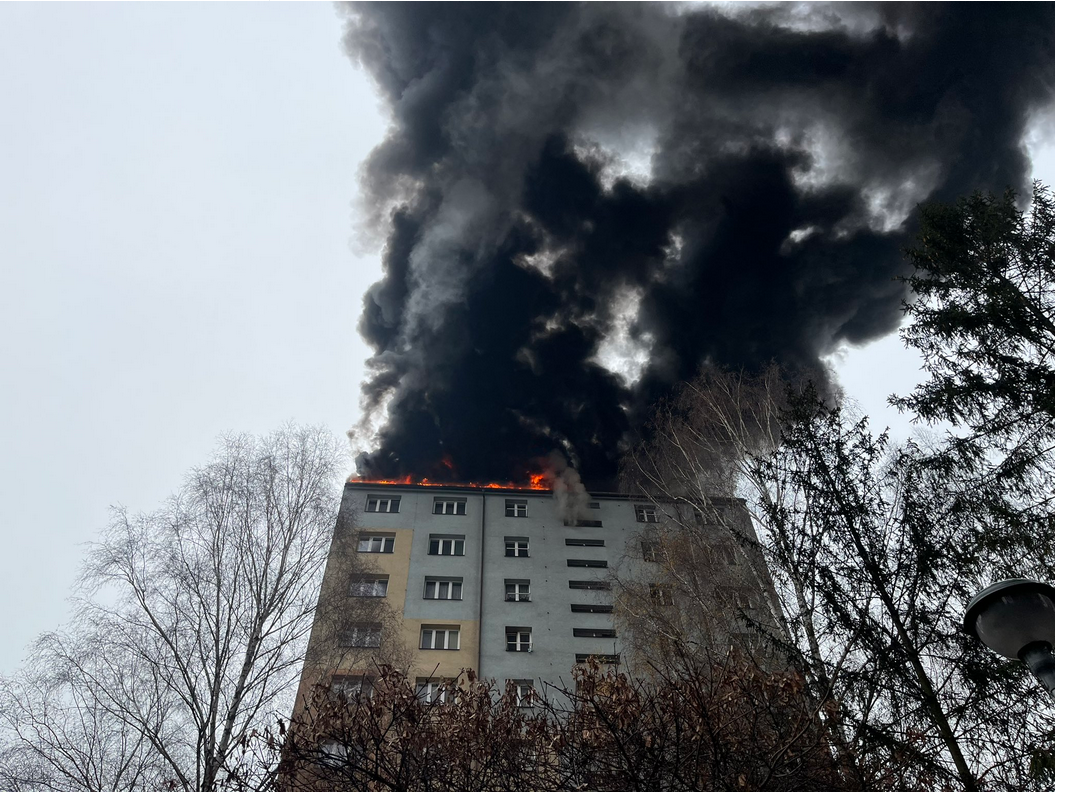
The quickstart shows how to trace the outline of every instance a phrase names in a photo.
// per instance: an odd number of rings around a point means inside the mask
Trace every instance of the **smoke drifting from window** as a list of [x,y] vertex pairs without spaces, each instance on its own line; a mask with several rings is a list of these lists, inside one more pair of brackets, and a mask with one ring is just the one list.
[[1028,120],[1053,102],[1053,5],[1013,3],[722,7],[651,4],[390,4],[345,6],[347,52],[375,79],[394,125],[364,166],[365,223],[387,238],[383,279],[366,294],[360,330],[375,351],[364,395],[366,416],[388,410],[375,451],[360,459],[364,474],[433,476],[445,456],[463,480],[520,479],[532,460],[562,450],[593,488],[612,481],[619,455],[651,404],[709,360],[752,370],[771,360],[830,378],[819,359],[843,343],[860,344],[895,331],[900,319],[902,256],[918,201],[951,199],[974,190],[1025,189],[1030,166],[1022,142]]

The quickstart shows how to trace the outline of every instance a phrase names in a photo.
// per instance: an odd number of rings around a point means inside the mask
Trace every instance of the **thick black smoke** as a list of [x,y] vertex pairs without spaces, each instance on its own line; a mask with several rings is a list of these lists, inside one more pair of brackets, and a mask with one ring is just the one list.
[[770,360],[826,375],[820,359],[843,342],[862,343],[894,331],[900,321],[902,249],[913,229],[915,203],[1028,184],[1029,162],[1020,141],[1031,117],[1053,99],[1053,5],[1017,3],[718,7],[650,4],[397,4],[346,6],[348,51],[374,78],[393,117],[393,128],[365,165],[364,188],[372,218],[387,235],[384,278],[365,297],[361,331],[375,351],[365,395],[367,413],[388,412],[377,450],[362,461],[362,471],[379,478],[403,474],[478,481],[520,479],[538,457],[561,448],[593,487],[613,479],[619,452],[652,403],[710,358],[725,366],[753,369]]

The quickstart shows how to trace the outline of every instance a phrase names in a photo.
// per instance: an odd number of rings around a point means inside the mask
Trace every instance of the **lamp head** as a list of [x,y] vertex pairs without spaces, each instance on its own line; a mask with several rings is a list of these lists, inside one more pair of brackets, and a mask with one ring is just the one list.
[[1019,659],[1019,650],[1032,643],[1043,642],[1053,646],[1055,641],[1054,628],[1054,588],[1047,584],[1025,579],[1008,579],[989,586],[973,597],[965,611],[963,629],[976,637],[995,652],[1010,659]]

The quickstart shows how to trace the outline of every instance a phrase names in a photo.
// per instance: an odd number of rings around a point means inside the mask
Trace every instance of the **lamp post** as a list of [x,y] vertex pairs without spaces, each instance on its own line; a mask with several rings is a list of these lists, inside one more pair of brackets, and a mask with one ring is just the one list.
[[1054,588],[1047,584],[1025,579],[1008,579],[988,586],[973,597],[965,611],[963,629],[997,653],[1010,659],[1023,661],[1050,694],[1055,696],[1054,665]]

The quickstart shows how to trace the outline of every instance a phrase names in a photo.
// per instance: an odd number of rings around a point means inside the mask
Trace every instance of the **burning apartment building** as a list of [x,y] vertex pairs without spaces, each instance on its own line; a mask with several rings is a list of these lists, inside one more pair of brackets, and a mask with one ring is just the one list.
[[446,700],[448,686],[465,671],[495,682],[501,691],[513,682],[520,699],[533,690],[551,700],[552,687],[570,682],[573,669],[590,658],[632,672],[641,672],[657,642],[648,638],[661,620],[675,628],[685,628],[684,607],[673,596],[669,529],[685,523],[703,526],[716,562],[707,569],[706,600],[718,604],[720,625],[710,632],[689,625],[690,644],[722,655],[739,646],[762,658],[769,656],[769,641],[761,632],[779,628],[777,603],[756,587],[769,579],[759,558],[752,569],[750,554],[737,541],[737,534],[754,536],[746,509],[739,500],[720,499],[716,518],[697,517],[689,506],[621,493],[527,487],[484,486],[480,487],[349,481],[345,487],[297,703],[297,713],[316,684],[344,692],[371,690],[383,665],[403,671],[426,701]]

